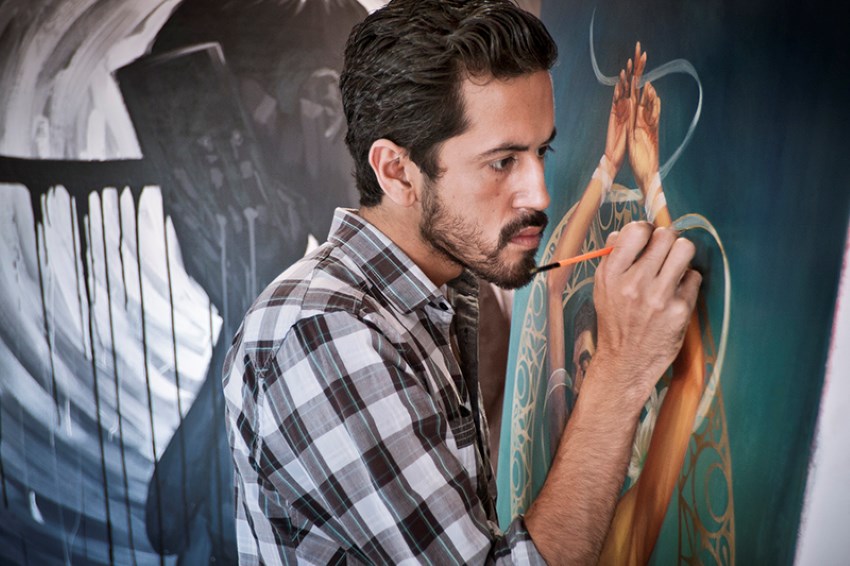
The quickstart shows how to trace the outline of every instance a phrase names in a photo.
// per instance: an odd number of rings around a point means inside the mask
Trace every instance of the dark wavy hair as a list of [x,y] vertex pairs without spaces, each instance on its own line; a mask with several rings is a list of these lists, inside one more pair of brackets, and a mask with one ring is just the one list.
[[355,176],[362,207],[380,204],[383,193],[368,160],[371,145],[376,139],[386,138],[407,150],[411,159],[429,179],[435,179],[441,174],[436,156],[442,142],[464,132],[468,125],[465,118],[461,85],[465,78],[506,79],[552,68],[557,56],[557,46],[540,20],[508,0],[393,0],[353,28],[347,43],[340,85],[348,128],[346,142],[355,162]]
[[594,344],[597,339],[597,317],[593,301],[591,295],[583,301],[578,310],[574,320],[574,341],[583,331],[590,331]]

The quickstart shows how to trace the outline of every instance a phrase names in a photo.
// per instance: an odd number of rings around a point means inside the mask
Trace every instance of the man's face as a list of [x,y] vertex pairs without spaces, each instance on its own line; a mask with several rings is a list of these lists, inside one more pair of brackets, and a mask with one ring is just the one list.
[[420,233],[424,241],[442,256],[471,270],[484,279],[507,288],[519,287],[529,282],[536,252],[547,220],[543,211],[550,202],[544,179],[544,158],[554,135],[554,115],[551,79],[548,72],[542,71],[509,80],[465,81],[462,88],[468,128],[464,133],[445,141],[439,151],[438,162],[443,174],[435,180],[424,179]]

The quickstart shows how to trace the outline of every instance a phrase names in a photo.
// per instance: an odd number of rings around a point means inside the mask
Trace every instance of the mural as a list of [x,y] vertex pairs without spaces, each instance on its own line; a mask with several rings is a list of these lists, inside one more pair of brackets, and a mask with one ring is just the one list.
[[[792,563],[829,339],[850,195],[824,155],[846,143],[831,120],[846,113],[835,85],[848,85],[846,77],[832,82],[834,30],[823,12],[809,17],[764,2],[741,7],[728,2],[674,4],[657,0],[637,6],[621,2],[544,4],[542,16],[562,51],[555,73],[558,139],[547,177],[554,202],[539,259],[543,264],[603,247],[608,234],[637,218],[677,227],[698,245],[694,264],[704,276],[699,305],[686,334],[684,351],[658,384],[641,415],[621,497],[602,557],[602,563],[711,564]],[[593,275],[599,259],[542,273],[515,297],[498,475],[500,520],[505,521],[528,508],[542,485],[595,349],[596,325],[592,299]],[[804,62],[791,85],[779,79],[784,62]],[[819,101],[797,113],[789,110],[808,92]],[[793,266],[781,259],[790,252],[796,257]]]
[[[0,564],[191,564],[236,561],[230,469],[219,393],[221,359],[248,303],[267,282],[318,240],[324,239],[333,207],[356,204],[336,84],[342,46],[352,24],[381,0],[4,0],[0,2]],[[570,4],[530,0],[521,4],[539,11],[562,49],[555,75],[559,135],[548,184],[555,194],[545,255],[554,258],[561,237],[575,222],[578,202],[605,145],[605,131],[618,74],[638,38],[651,53],[645,70],[663,103],[659,136],[670,219],[693,228],[688,234],[701,245],[698,259],[707,277],[698,320],[705,381],[717,387],[701,394],[652,561],[790,562],[826,351],[849,195],[830,157],[846,143],[838,126],[846,111],[835,86],[847,86],[836,32],[837,19],[815,10],[804,15],[764,2],[743,7],[730,2],[672,4],[651,0],[639,9],[626,3]],[[579,394],[579,367],[593,353],[593,317],[589,297],[593,263],[574,269],[560,293],[564,345],[560,377],[550,398],[563,401],[561,417],[545,402],[551,372],[543,308],[550,308],[545,277],[517,295],[500,469],[502,514],[523,508],[547,469],[553,436],[545,419],[567,419],[568,393]],[[597,200],[578,244],[584,250],[602,246],[606,233],[646,213],[626,164],[602,206]],[[644,417],[628,486],[650,458],[646,441],[671,395],[672,374],[663,379]],[[524,421],[515,413],[518,400],[533,401]],[[509,432],[525,442],[519,449],[507,440]],[[517,361],[528,344],[535,355]]]
[[350,27],[367,13],[356,0],[234,2],[198,0],[41,0],[37,2],[7,0],[0,5],[0,203],[0,316],[3,322],[0,332],[0,564],[141,564],[235,562],[231,467],[224,427],[219,375],[223,356],[245,310],[261,288],[317,240],[325,239],[334,207],[356,205],[337,86],[344,42]]

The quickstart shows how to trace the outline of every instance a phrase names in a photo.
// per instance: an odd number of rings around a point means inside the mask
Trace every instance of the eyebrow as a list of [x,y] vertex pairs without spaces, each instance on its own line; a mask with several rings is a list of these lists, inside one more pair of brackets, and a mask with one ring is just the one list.
[[[478,159],[485,159],[499,153],[506,152],[519,152],[528,150],[529,146],[509,142],[479,154]],[[542,145],[550,144],[556,136],[557,132],[556,128],[553,128],[552,132],[547,140]]]

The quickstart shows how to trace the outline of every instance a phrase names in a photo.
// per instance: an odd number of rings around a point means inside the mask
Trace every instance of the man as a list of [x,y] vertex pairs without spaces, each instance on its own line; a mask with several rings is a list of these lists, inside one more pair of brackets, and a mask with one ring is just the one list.
[[694,248],[671,232],[636,222],[608,240],[617,249],[598,267],[594,297],[598,314],[598,347],[544,488],[525,517],[517,517],[504,534],[497,529],[486,425],[478,405],[476,276],[510,288],[528,283],[549,200],[544,181],[544,159],[554,136],[553,92],[548,71],[556,57],[556,47],[540,21],[505,0],[397,0],[366,18],[350,35],[340,82],[362,206],[358,211],[338,210],[327,243],[279,276],[250,309],[226,359],[224,384],[236,478],[238,542],[242,562],[274,564],[295,561],[319,563],[588,563],[596,560],[607,531],[625,472],[638,414],[656,379],[677,355],[700,279],[688,266]]

